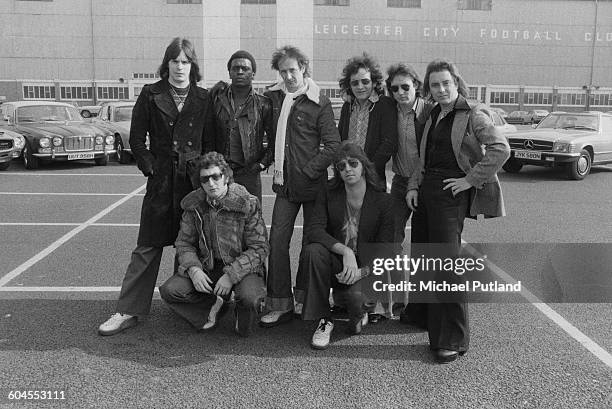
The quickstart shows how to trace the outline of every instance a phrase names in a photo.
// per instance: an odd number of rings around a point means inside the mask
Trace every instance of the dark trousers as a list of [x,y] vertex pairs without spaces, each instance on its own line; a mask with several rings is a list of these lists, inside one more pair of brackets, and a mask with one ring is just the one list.
[[[175,274],[159,287],[160,294],[162,298],[175,313],[183,318],[196,328],[202,328],[207,320],[208,312],[216,300],[216,295],[200,292],[196,290],[190,278],[182,275]],[[236,308],[250,309],[255,313],[259,312],[260,306],[265,294],[265,285],[262,277],[256,274],[249,274],[233,287],[236,303]],[[220,279],[223,274],[222,269],[216,269],[208,275],[214,283],[210,286],[214,289],[216,282]]]
[[363,313],[364,297],[361,293],[361,281],[349,286],[338,282],[336,275],[342,271],[343,265],[341,257],[331,252],[320,243],[311,243],[302,248],[300,259],[300,267],[303,274],[307,276],[302,316],[303,320],[315,320],[331,316],[329,300],[330,289],[334,287],[334,294],[345,302],[349,317],[354,318],[360,317]]
[[126,272],[117,304],[116,311],[122,313],[137,316],[143,316],[149,313],[151,305],[152,297],[157,279],[160,264],[163,251],[163,247],[159,247],[137,246],[132,253],[130,262],[127,268]]
[[[461,243],[461,236],[469,204],[469,190],[460,193],[454,197],[450,189],[442,190],[446,176],[435,175],[431,176],[426,174],[419,191],[418,206],[412,218],[411,240],[413,251],[417,248],[424,249],[426,257],[455,257],[459,254]],[[417,325],[427,324],[431,349],[447,349],[459,351],[467,351],[469,344],[469,324],[467,303],[460,294],[454,294],[450,303],[444,294],[440,294],[441,301],[424,304],[409,303],[404,314]],[[446,273],[436,272],[432,278],[439,280],[445,279],[457,283],[463,282],[464,278],[453,273]],[[434,246],[419,246],[420,243],[438,243]],[[421,255],[413,252],[413,257]]]
[[[304,226],[308,225],[314,205],[314,201],[304,202],[293,202],[282,196],[277,196],[275,200],[270,231],[270,245],[269,268],[267,279],[267,287],[266,308],[270,311],[284,311],[293,309],[292,278],[290,262],[289,247],[294,228],[296,218],[301,206],[303,210]],[[298,302],[302,302],[301,298],[303,294],[304,284],[304,274],[298,269],[296,280],[296,297]],[[302,238],[302,249],[307,243],[303,233]]]
[[248,169],[244,168],[241,168],[233,170],[233,174],[234,182],[239,184],[245,187],[249,193],[257,197],[261,204],[262,198],[262,192],[261,177],[259,172],[253,172]]
[[408,178],[397,174],[393,177],[390,194],[393,200],[394,206],[395,224],[396,228],[395,237],[398,242],[404,242],[406,224],[409,219],[412,212],[408,206],[405,198],[407,193]]

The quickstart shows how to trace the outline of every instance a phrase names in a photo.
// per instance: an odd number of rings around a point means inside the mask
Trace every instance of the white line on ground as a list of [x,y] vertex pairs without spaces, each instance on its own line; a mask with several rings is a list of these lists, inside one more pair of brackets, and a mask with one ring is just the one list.
[[[522,285],[521,295],[543,314],[557,325],[589,351],[597,358],[612,369],[612,355],[590,338],[569,322],[545,303],[523,286]],[[485,261],[489,267],[498,277],[510,284],[516,284],[517,280],[515,279],[506,272],[496,265],[488,260]],[[476,249],[467,243],[463,242],[469,252],[477,257],[482,256]]]
[[[39,192],[0,192],[0,195],[32,195],[55,196],[125,196],[127,193],[90,193],[68,192],[61,193]],[[145,196],[141,193],[133,196]]]
[[9,175],[24,176],[86,176],[94,176],[98,177],[105,176],[111,176],[132,177],[136,177],[145,178],[141,173],[130,173],[126,174],[106,173],[108,174],[102,173],[103,174],[95,173],[51,173],[25,172],[21,173],[15,172],[3,172],[2,175],[5,176]]
[[[84,287],[68,286],[64,287],[52,286],[40,286],[28,287],[14,286],[10,287],[9,286],[5,287],[0,287],[0,292],[119,292],[121,289],[121,287],[96,287],[90,286]],[[154,292],[159,292],[158,288],[156,287]]]
[[113,204],[109,206],[88,220],[73,229],[51,244],[46,248],[10,272],[0,279],[0,288],[41,260],[50,254],[77,234],[100,219],[125,202],[130,199],[147,186],[144,184],[138,188]]

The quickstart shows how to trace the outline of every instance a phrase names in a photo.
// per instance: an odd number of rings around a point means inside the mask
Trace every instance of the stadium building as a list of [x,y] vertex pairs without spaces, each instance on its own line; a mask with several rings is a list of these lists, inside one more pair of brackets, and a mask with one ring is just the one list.
[[442,56],[456,62],[470,88],[471,97],[508,110],[544,108],[550,110],[612,110],[612,0],[128,0],[0,0],[2,40],[0,44],[0,100],[43,99],[68,101],[82,106],[110,100],[134,99],[146,83],[153,82],[165,48],[174,36],[190,38],[196,46],[203,72],[203,86],[209,86],[227,77],[226,60],[237,49],[247,49],[258,59],[257,86],[261,87],[277,79],[269,63],[273,49],[284,44],[296,44],[311,57],[313,76],[330,98],[340,98],[337,81],[346,59],[365,51],[377,57],[383,69],[392,63],[402,61],[410,63],[423,75],[428,61]]

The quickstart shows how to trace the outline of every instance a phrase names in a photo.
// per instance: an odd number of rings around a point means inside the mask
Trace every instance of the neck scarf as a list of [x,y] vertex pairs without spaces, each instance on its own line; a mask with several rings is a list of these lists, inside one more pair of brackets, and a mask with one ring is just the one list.
[[280,185],[284,185],[284,178],[283,171],[285,151],[285,142],[287,122],[290,111],[294,101],[298,96],[307,92],[309,87],[310,78],[305,78],[304,86],[295,92],[293,93],[289,93],[286,88],[284,83],[279,83],[279,88],[285,92],[285,97],[281,109],[277,125],[275,144],[275,152],[274,159],[275,161],[273,183]]

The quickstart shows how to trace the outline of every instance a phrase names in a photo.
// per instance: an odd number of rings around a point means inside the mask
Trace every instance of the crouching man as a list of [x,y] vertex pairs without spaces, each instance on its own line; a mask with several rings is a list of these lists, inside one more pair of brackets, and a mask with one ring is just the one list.
[[265,295],[264,262],[269,252],[268,236],[258,200],[242,186],[233,182],[231,169],[221,154],[210,151],[196,162],[200,177],[200,187],[186,196],[181,203],[183,213],[179,233],[175,243],[179,265],[178,272],[159,288],[161,296],[176,313],[187,320],[197,329],[210,330],[216,327],[223,312],[227,309],[225,304],[233,290],[235,297],[235,330],[241,337],[250,335]]

